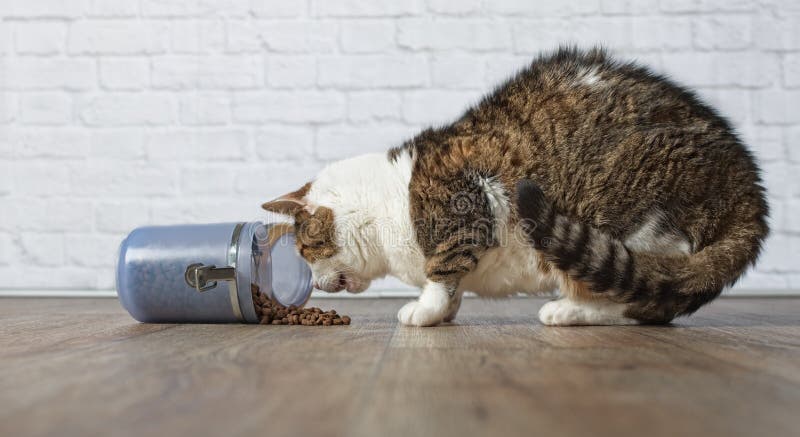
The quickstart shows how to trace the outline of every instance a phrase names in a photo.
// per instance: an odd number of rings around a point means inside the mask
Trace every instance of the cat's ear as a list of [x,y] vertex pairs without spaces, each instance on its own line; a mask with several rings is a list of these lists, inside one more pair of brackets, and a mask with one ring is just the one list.
[[293,216],[302,210],[307,208],[309,205],[304,198],[310,189],[312,183],[308,182],[304,186],[297,190],[286,194],[263,204],[262,203],[262,208],[268,211]]

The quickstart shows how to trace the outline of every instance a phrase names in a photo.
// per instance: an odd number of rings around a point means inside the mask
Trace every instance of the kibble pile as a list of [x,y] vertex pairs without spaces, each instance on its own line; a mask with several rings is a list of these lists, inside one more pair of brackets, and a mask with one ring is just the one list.
[[261,324],[284,325],[304,325],[308,326],[321,325],[325,326],[336,325],[349,325],[351,321],[350,316],[340,316],[335,310],[323,311],[319,308],[315,307],[309,308],[301,308],[293,306],[285,307],[277,302],[270,300],[263,292],[262,294],[257,286],[253,285],[251,290],[256,313],[259,318]]

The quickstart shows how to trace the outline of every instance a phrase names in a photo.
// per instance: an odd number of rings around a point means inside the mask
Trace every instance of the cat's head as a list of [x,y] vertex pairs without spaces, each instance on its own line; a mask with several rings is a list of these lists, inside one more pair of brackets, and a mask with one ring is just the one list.
[[313,182],[309,182],[299,189],[279,197],[262,205],[265,210],[294,217],[297,250],[310,266],[315,288],[330,292],[337,292],[345,289],[350,292],[358,293],[367,289],[372,279],[383,275],[379,257],[375,255],[375,243],[365,231],[368,224],[364,209],[358,202],[346,193],[347,188],[333,182],[331,177],[323,173]]

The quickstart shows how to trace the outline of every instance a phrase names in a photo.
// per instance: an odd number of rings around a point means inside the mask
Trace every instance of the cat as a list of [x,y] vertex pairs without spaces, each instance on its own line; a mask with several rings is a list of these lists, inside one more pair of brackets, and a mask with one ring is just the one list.
[[432,326],[455,319],[464,290],[489,298],[519,293],[542,293],[558,289],[561,297],[545,304],[537,315],[545,325],[612,325],[646,323],[662,324],[692,313],[734,283],[757,258],[768,231],[768,207],[756,163],[726,120],[687,90],[639,65],[616,61],[603,49],[562,48],[542,55],[449,125],[429,128],[385,154],[367,154],[329,164],[311,183],[263,205],[266,210],[294,216],[298,250],[311,266],[315,287],[326,291],[362,292],[372,280],[389,274],[422,289],[420,297],[399,309],[398,320],[405,325]]

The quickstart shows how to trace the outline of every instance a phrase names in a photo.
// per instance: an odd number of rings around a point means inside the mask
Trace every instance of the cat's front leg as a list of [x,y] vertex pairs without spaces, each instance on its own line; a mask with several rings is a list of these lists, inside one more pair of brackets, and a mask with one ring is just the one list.
[[434,326],[444,321],[446,317],[454,318],[453,307],[460,298],[460,294],[456,290],[455,285],[428,280],[422,291],[422,293],[416,301],[409,302],[400,309],[398,313],[398,319],[402,324],[410,326]]

